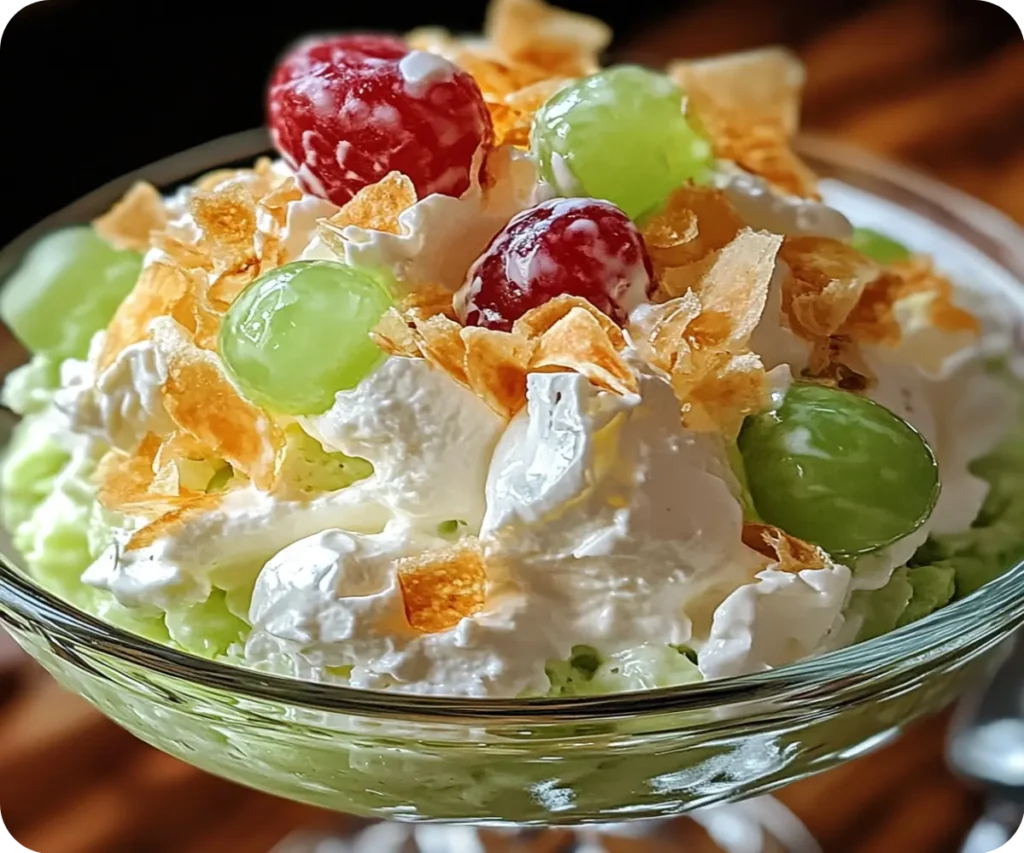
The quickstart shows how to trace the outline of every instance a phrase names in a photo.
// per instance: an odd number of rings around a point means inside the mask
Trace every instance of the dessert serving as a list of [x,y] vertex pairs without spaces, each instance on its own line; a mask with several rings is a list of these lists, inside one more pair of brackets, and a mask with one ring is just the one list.
[[758,673],[889,633],[973,592],[1024,558],[1024,432],[1017,351],[1020,305],[959,275],[954,283],[930,258],[840,211],[793,149],[803,68],[783,49],[672,63],[665,71],[597,64],[611,34],[600,22],[529,0],[495,0],[484,39],[458,39],[442,31],[314,37],[291,48],[273,72],[267,94],[269,132],[279,157],[211,173],[166,195],[142,182],[94,223],[49,234],[31,250],[2,293],[2,318],[34,356],[6,379],[3,402],[22,417],[2,467],[3,519],[35,582],[83,611],[152,641],[259,672],[395,693],[504,698],[607,694]]

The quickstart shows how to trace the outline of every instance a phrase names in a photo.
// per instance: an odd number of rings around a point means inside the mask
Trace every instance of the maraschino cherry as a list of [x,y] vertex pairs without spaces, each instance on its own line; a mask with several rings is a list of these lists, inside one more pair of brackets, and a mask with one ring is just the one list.
[[481,92],[471,76],[440,56],[410,49],[401,39],[382,35],[348,35],[306,40],[284,57],[273,74],[268,91],[268,119],[273,142],[307,190],[341,206],[363,187],[378,181],[391,171],[400,171],[411,179],[420,198],[435,192],[458,197],[470,186],[477,150],[493,141],[493,125]]

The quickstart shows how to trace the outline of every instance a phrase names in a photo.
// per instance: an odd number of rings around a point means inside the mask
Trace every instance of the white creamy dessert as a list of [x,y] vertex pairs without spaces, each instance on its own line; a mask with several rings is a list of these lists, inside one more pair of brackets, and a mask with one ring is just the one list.
[[[991,362],[1012,358],[1011,317],[994,291],[965,297],[921,257],[864,227],[871,211],[822,198],[788,145],[796,104],[794,60],[778,52],[678,65],[670,78],[635,70],[596,72],[597,43],[567,44],[555,70],[505,52],[500,17],[490,41],[347,36],[307,43],[283,61],[271,84],[271,130],[283,159],[205,177],[167,198],[140,186],[96,225],[94,238],[139,256],[138,283],[91,329],[88,353],[37,346],[36,362],[7,379],[6,401],[26,417],[4,470],[8,523],[39,582],[148,636],[239,665],[315,681],[406,693],[508,698],[658,687],[759,672],[827,652],[918,618],[961,594],[954,557],[975,545],[971,525],[1003,523],[985,508],[992,484],[975,467],[1002,449],[1019,421],[1015,398]],[[596,145],[642,106],[652,119],[629,164],[645,180],[661,145],[667,182],[653,207],[591,163]],[[808,388],[856,426],[848,438],[799,403]],[[864,496],[883,494],[903,478],[907,508],[885,514]],[[877,446],[847,483],[827,466]],[[37,331],[20,306],[4,316],[30,345]],[[351,94],[362,79],[388,83],[374,105]],[[780,523],[779,502],[807,508],[797,530]],[[913,562],[951,542],[949,555],[920,573]],[[388,126],[401,130],[387,146],[363,132]],[[767,159],[736,140],[774,145]],[[847,514],[816,515],[815,501]],[[697,111],[706,140],[686,122]]]

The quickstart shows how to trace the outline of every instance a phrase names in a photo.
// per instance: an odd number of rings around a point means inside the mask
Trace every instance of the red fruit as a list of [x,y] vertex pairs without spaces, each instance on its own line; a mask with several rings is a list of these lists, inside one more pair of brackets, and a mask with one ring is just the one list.
[[454,298],[459,315],[465,324],[507,331],[523,313],[563,293],[583,297],[620,325],[625,325],[630,311],[653,295],[655,284],[651,262],[640,232],[620,209],[606,201],[579,198],[550,200],[515,216],[468,271],[466,282]]
[[377,182],[391,171],[398,170],[412,179],[420,198],[435,192],[458,197],[470,186],[474,156],[479,147],[493,141],[493,126],[481,93],[472,77],[440,56],[411,50],[402,40],[388,36],[360,35],[307,40],[285,57],[274,72],[268,91],[268,118],[273,142],[308,191],[342,205],[365,185]]

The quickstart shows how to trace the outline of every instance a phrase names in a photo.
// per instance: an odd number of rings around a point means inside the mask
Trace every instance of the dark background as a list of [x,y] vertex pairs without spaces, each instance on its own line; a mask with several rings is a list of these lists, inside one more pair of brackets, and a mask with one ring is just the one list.
[[[47,0],[24,8],[7,26],[0,49],[0,120],[18,167],[5,177],[5,189],[20,200],[12,222],[5,222],[0,244],[47,213],[109,179],[173,152],[231,132],[263,123],[263,84],[279,53],[296,38],[312,31],[359,29],[406,31],[417,26],[441,24],[455,31],[480,30],[485,2],[400,3],[369,0],[297,0],[276,4],[150,0]],[[561,4],[603,17],[625,38],[681,6],[678,0],[650,0],[628,3],[578,0]],[[259,12],[258,4],[273,11]],[[16,140],[8,136],[17,127]]]
[[[405,30],[424,24],[441,24],[459,32],[480,28],[484,2],[387,3],[373,0],[277,3],[260,13],[257,3],[148,0],[45,0],[26,7],[10,23],[0,45],[0,139],[3,146],[3,215],[0,219],[0,245],[37,220],[111,178],[186,147],[262,123],[262,86],[278,54],[296,37],[310,31],[353,28]],[[824,126],[876,87],[890,87],[895,95],[909,81],[892,79],[893,58],[902,73],[916,68],[927,79],[941,58],[943,75],[995,54],[1020,35],[1005,12],[980,0],[873,2],[864,0],[617,0],[568,0],[561,5],[600,16],[614,26],[617,35],[610,57],[657,62],[674,55],[699,55],[780,40],[812,56],[812,81],[823,92],[810,117]],[[831,38],[865,16],[880,20],[879,29],[831,46],[819,41],[824,31]],[[867,70],[878,65],[882,75],[847,90],[834,88],[861,67]],[[971,105],[950,103],[946,123],[970,120]],[[1024,129],[1024,104],[1013,115],[1018,133]],[[823,71],[816,68],[832,53],[835,62]],[[981,152],[992,140],[976,139]]]

